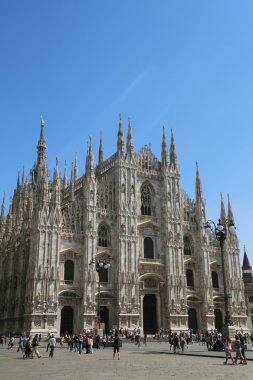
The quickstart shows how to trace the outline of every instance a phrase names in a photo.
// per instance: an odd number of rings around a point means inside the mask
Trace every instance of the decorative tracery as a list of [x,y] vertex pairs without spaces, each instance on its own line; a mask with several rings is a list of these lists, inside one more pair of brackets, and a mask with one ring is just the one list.
[[98,233],[98,246],[103,247],[108,247],[110,244],[110,236],[108,228],[105,224],[103,224],[99,226]]
[[151,215],[151,211],[152,201],[151,191],[148,185],[144,185],[141,190],[141,214],[144,215]]
[[193,245],[191,240],[189,236],[184,236],[184,240],[183,238],[184,244],[184,255],[189,255],[189,256],[194,254],[193,249]]

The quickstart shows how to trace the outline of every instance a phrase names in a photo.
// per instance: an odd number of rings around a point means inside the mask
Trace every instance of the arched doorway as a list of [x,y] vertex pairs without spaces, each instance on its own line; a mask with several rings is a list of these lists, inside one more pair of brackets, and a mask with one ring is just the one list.
[[195,308],[189,308],[188,311],[188,328],[194,332],[195,334],[198,329],[197,317],[197,313]]
[[145,333],[149,334],[153,334],[157,332],[157,303],[156,296],[153,294],[147,294],[144,296],[143,303],[143,328]]
[[216,309],[214,310],[215,320],[215,328],[219,334],[220,333],[222,332],[223,322],[222,313],[220,309]]
[[64,306],[61,311],[61,324],[60,333],[61,335],[70,334],[72,335],[73,333],[73,308],[70,306]]
[[109,311],[107,307],[102,306],[101,308],[100,306],[100,323],[103,323],[105,327],[105,332],[108,332],[109,330]]

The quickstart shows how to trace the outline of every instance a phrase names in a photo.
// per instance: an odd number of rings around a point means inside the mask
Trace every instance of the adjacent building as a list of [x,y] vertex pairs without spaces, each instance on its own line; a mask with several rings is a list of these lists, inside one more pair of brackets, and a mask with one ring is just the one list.
[[243,265],[242,268],[243,278],[245,289],[245,298],[247,310],[247,317],[248,315],[247,322],[247,326],[252,333],[253,329],[253,280],[252,267],[250,264],[246,251],[245,247],[244,249]]

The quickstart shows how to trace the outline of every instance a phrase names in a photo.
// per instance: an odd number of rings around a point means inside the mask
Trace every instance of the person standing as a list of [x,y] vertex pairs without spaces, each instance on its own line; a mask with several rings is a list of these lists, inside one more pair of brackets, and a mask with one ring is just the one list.
[[83,344],[83,338],[82,334],[79,334],[78,341],[78,350],[79,354],[82,354]]
[[118,334],[118,332],[116,332],[114,337],[113,352],[113,361],[115,358],[116,351],[118,355],[118,360],[120,360],[120,351],[119,353],[120,340]]
[[53,358],[54,352],[54,350],[56,346],[56,340],[54,336],[54,334],[52,334],[50,340],[49,338],[50,350],[49,357]]

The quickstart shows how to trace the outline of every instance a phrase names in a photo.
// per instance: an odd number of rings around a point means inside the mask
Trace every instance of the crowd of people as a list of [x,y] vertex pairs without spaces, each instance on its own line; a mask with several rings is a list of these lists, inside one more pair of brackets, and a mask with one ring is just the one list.
[[[182,353],[194,342],[202,345],[206,345],[207,350],[221,351],[225,351],[226,358],[224,364],[228,364],[230,360],[233,365],[240,364],[247,364],[245,352],[245,347],[251,343],[253,348],[253,334],[238,332],[233,340],[230,338],[224,339],[221,334],[216,331],[204,332],[197,331],[194,335],[192,330],[185,332],[175,332],[161,329],[153,336],[153,340],[159,343],[163,342],[168,342],[173,353]],[[140,328],[112,330],[107,334],[104,333],[100,335],[98,331],[92,330],[84,330],[79,334],[66,334],[59,339],[59,346],[62,347],[66,344],[70,352],[93,354],[94,347],[97,349],[104,348],[108,345],[113,346],[113,360],[117,354],[119,361],[120,357],[120,348],[122,339],[126,340],[128,339],[140,348],[142,342],[145,347],[147,344],[147,335],[144,331],[143,335]],[[19,336],[18,341],[17,352],[21,352],[24,358],[40,358],[39,345],[41,338],[41,334],[35,334],[33,337],[24,333]],[[13,335],[9,333],[9,336],[0,336],[0,346],[5,347],[10,350],[14,350],[15,340]],[[53,358],[56,345],[56,339],[53,334],[48,333],[47,340],[46,352],[49,352],[49,358]],[[149,341],[152,339],[149,335]]]
[[[62,348],[65,342],[70,352],[76,352],[80,354],[84,352],[87,354],[92,354],[95,346],[98,350],[102,347],[105,348],[106,344],[110,341],[113,348],[113,359],[115,358],[115,354],[118,353],[118,361],[120,358],[119,350],[121,343],[120,338],[117,330],[110,331],[110,334],[103,334],[102,338],[92,330],[84,331],[78,335],[66,334],[59,339],[59,343]],[[41,358],[41,355],[39,351],[39,343],[41,340],[41,334],[36,334],[33,336],[24,333],[19,336],[18,341],[17,352],[21,352],[24,358]],[[9,336],[0,336],[0,346],[5,347],[10,350],[15,350],[15,337],[10,332]],[[56,345],[56,339],[53,334],[49,333],[46,340],[47,341],[46,352],[49,352],[49,358],[53,358]]]

